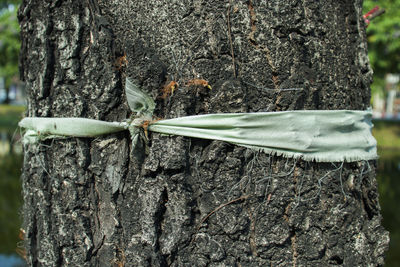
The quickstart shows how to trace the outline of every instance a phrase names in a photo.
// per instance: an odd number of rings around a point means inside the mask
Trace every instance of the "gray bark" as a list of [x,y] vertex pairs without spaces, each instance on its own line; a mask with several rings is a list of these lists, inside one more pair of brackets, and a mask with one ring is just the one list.
[[[29,266],[347,266],[382,266],[389,235],[382,227],[375,175],[375,161],[338,164],[297,161],[260,153],[222,142],[150,134],[149,153],[134,157],[128,131],[93,139],[77,138],[49,141],[25,147],[25,156],[23,182],[25,244]],[[371,74],[366,51],[365,29],[361,11],[362,1],[327,1],[289,0],[281,1],[123,0],[52,1],[24,0],[19,12],[22,36],[21,74],[26,84],[29,97],[28,116],[49,117],[81,117],[120,122],[131,115],[123,90],[125,77],[129,76],[157,101],[156,116],[160,118],[173,118],[187,115],[226,112],[250,112],[307,109],[351,109],[364,110],[369,107]],[[171,97],[159,99],[164,84],[173,79],[180,85]],[[197,78],[207,80],[214,89],[188,85],[188,81]],[[127,64],[116,67],[120,59],[126,53]],[[303,88],[295,91],[282,91],[278,88]]]

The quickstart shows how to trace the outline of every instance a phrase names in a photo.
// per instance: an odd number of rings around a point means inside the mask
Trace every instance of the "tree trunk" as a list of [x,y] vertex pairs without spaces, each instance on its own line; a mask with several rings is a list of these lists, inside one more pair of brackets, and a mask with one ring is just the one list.
[[[129,132],[124,132],[96,138],[71,138],[44,142],[26,147],[23,180],[25,244],[29,266],[334,266],[382,266],[388,243],[388,233],[382,228],[375,173],[375,162],[337,163],[315,163],[269,155],[219,141],[150,134],[149,152],[133,157]],[[81,117],[112,121],[122,121],[131,115],[123,90],[125,76],[130,77],[156,101],[156,117],[169,118],[208,113],[277,111],[307,109],[345,109],[364,110],[369,107],[371,74],[367,56],[364,24],[361,11],[362,1],[280,1],[124,0],[51,1],[25,0],[19,11],[22,36],[21,71],[29,96],[27,116],[48,117]],[[177,81],[178,87],[173,94],[163,98],[161,90],[169,81]],[[189,83],[194,79],[206,79],[213,89]]]

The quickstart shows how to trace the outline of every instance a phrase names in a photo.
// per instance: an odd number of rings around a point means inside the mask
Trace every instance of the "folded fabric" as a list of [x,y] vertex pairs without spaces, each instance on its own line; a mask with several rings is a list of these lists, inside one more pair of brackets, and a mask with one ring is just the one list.
[[329,162],[355,161],[377,159],[376,142],[371,133],[372,124],[371,119],[372,115],[371,111],[337,110],[303,110],[276,112],[242,113],[225,113],[188,116],[165,120],[159,120],[151,123],[151,119],[155,105],[152,99],[139,89],[134,83],[127,79],[126,84],[126,91],[129,107],[137,114],[136,118],[122,122],[110,122],[81,118],[36,118],[28,117],[19,122],[19,126],[27,129],[24,139],[24,143],[32,143],[51,138],[82,137],[93,137],[125,130],[130,130],[134,147],[139,139],[139,135],[143,135],[142,127],[147,131],[157,132],[162,134],[175,135],[223,141],[272,154],[293,158],[301,158],[308,161]]

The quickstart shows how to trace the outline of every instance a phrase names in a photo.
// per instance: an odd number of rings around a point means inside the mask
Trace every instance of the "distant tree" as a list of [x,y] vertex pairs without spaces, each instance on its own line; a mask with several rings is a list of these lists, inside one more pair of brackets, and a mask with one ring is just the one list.
[[400,73],[400,2],[395,0],[380,0],[379,2],[375,0],[365,0],[363,6],[364,14],[379,4],[380,7],[385,9],[385,13],[383,15],[376,18],[370,24],[367,29],[368,52],[371,66],[374,72],[374,81],[371,87],[373,93],[383,91],[384,85],[384,77],[386,73]]
[[21,2],[21,0],[0,0],[0,9],[2,9],[6,8],[11,5],[14,5],[15,6],[20,4]]
[[9,101],[8,96],[8,91],[10,86],[13,81],[18,78],[18,58],[20,47],[19,26],[16,11],[17,13],[17,9],[16,5],[18,1],[0,1],[0,77],[5,77],[5,86],[7,93],[6,103]]

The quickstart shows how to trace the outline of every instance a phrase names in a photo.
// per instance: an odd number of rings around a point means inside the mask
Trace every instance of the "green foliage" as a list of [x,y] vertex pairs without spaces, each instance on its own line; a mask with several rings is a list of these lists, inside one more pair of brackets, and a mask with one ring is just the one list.
[[[9,87],[10,83],[11,83],[13,78],[17,77],[18,73],[18,57],[20,48],[20,44],[19,27],[17,16],[17,9],[14,5],[13,8],[2,8],[0,11],[0,76],[5,77],[6,81],[6,87]],[[0,1],[0,7],[8,6],[7,3],[16,2],[17,1]]]
[[21,2],[21,0],[0,0],[0,13],[4,11],[4,9],[8,8],[10,6],[15,6],[15,7],[19,5]]
[[17,5],[21,3],[21,0],[0,0],[0,6],[8,5],[12,4]]
[[368,51],[371,65],[374,72],[374,82],[371,87],[373,92],[383,92],[384,86],[384,78],[386,73],[400,73],[400,1],[396,0],[365,0],[363,9],[365,14],[366,13],[377,5],[381,8],[385,8],[385,13],[382,15],[373,19],[367,29]]
[[372,131],[372,132],[374,136],[377,141],[378,147],[383,148],[388,148],[395,149],[399,151],[400,151],[400,128],[397,122],[396,122],[374,121],[374,127]]

